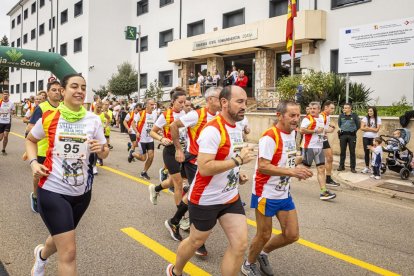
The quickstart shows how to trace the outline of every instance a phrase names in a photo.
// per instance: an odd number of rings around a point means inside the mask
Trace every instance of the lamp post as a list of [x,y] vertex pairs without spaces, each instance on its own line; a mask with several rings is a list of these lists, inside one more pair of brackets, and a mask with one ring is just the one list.
[[140,71],[141,73],[140,66],[140,62],[141,44],[141,27],[142,26],[138,25],[137,33],[138,37],[138,57],[137,74],[137,84],[138,102],[141,102],[140,87]]

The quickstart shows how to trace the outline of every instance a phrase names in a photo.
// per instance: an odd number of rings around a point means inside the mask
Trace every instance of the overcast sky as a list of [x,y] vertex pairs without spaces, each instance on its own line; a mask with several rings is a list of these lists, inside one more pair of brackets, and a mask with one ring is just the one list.
[[[7,14],[13,6],[17,3],[18,3],[18,0],[0,0],[1,4],[0,5],[0,37],[3,37],[5,34],[9,39],[10,27],[10,19],[8,15],[7,17]],[[9,41],[10,43],[10,38]]]

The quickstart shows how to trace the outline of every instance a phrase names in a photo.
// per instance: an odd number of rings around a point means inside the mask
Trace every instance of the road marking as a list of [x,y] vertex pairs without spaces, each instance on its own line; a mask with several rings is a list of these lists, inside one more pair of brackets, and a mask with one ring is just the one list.
[[[379,267],[357,259],[350,256],[333,250],[325,247],[306,240],[300,238],[297,243],[310,248],[314,250],[331,256],[341,260],[360,267],[381,275],[394,276],[400,275],[393,272]],[[247,219],[247,223],[254,227],[258,227],[255,221]],[[281,231],[272,227],[272,233],[276,235],[280,234]]]
[[[176,261],[176,254],[170,250],[159,243],[140,232],[132,227],[131,227],[121,229],[121,231],[128,235],[130,237],[160,256],[167,261],[174,264]],[[190,275],[205,276],[212,275],[190,262],[188,262],[184,268],[184,272]]]
[[10,134],[12,134],[20,138],[25,139],[25,137],[21,135],[14,132],[10,132]]
[[[396,273],[382,268],[368,263],[339,252],[311,242],[303,239],[298,239],[297,243],[310,248],[316,251],[329,255],[338,259],[357,266],[381,275],[392,276],[401,275]],[[100,166],[101,168],[142,184],[147,185],[151,185],[152,183],[139,178],[133,176],[118,170],[105,166]],[[253,227],[257,227],[256,222],[247,218],[247,223]],[[277,229],[273,228],[271,232],[277,235],[281,233],[281,231]],[[10,132],[10,133],[19,137],[24,138],[24,137],[16,133]],[[123,229],[129,229],[128,227]],[[210,275],[208,274],[202,274],[205,275]]]

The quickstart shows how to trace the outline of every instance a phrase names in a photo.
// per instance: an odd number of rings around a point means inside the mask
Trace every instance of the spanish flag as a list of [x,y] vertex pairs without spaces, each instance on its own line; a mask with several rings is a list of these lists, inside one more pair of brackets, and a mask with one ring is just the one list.
[[[293,34],[294,26],[294,19],[297,15],[296,0],[289,0],[288,3],[287,23],[286,28],[286,48],[288,52],[292,55]],[[294,58],[294,54],[293,52],[293,56]]]

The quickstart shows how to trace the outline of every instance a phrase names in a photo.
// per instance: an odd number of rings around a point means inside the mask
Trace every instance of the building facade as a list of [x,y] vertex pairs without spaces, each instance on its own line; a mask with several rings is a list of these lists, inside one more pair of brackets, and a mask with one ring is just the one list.
[[[257,1],[239,0],[220,1],[162,0],[121,1],[99,0],[81,1],[77,0],[21,0],[9,12],[11,27],[11,46],[44,51],[53,50],[63,55],[74,68],[85,76],[88,86],[87,102],[92,99],[92,90],[104,85],[122,62],[127,61],[138,67],[138,44],[124,39],[125,26],[141,26],[140,63],[141,96],[149,84],[155,80],[161,81],[166,89],[179,85],[187,87],[190,72],[206,74],[217,70],[222,78],[233,65],[245,71],[249,81],[246,89],[250,97],[255,97],[257,91],[274,86],[276,80],[282,76],[290,74],[290,57],[285,50],[285,39],[287,4],[288,0],[261,0]],[[294,72],[298,74],[310,70],[338,72],[338,46],[339,29],[412,16],[414,1],[406,0],[298,0],[298,16],[295,20],[296,55]],[[413,92],[414,73],[410,70],[351,73],[351,80],[363,83],[374,91],[372,95],[377,105],[389,105],[404,96],[411,100]],[[13,100],[25,98],[44,87],[50,72],[10,69],[10,92]],[[53,23],[52,15],[55,21],[55,29]]]

